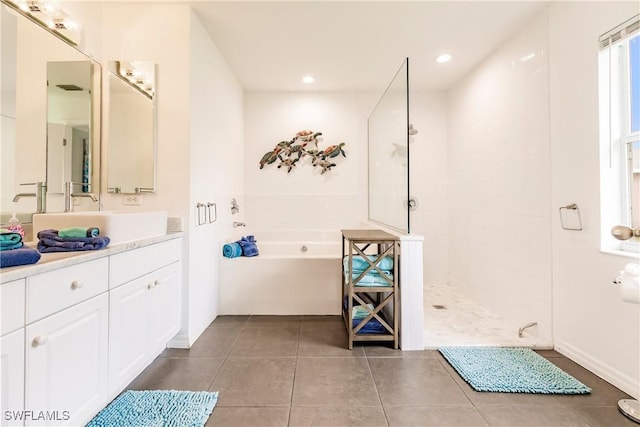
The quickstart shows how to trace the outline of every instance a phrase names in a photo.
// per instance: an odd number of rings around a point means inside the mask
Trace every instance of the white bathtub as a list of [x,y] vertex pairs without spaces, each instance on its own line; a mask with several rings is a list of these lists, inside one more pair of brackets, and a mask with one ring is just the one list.
[[219,313],[224,315],[235,314],[284,315],[336,315],[341,313],[341,236],[339,230],[240,230],[245,235],[254,234],[260,255],[255,257],[222,258],[220,265],[220,276]]

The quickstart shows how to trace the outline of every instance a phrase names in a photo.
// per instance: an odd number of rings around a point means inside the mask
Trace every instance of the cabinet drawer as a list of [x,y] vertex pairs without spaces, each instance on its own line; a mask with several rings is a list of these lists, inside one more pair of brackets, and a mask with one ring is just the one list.
[[108,290],[108,257],[99,259],[59,269],[27,278],[26,304],[26,322],[30,323],[104,292]]
[[0,284],[0,335],[4,335],[8,333],[24,326],[25,322],[25,278],[2,284]]
[[109,287],[114,288],[151,272],[157,269],[181,259],[181,243],[182,239],[179,238],[152,245],[114,255],[110,257],[109,273]]

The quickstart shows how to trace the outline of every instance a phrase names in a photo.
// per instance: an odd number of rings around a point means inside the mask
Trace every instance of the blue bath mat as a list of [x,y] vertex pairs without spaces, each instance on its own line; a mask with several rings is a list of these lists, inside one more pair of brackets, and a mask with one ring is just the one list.
[[101,411],[88,423],[86,427],[203,427],[218,400],[218,392],[203,392],[166,390],[156,390],[154,391],[127,391],[117,398]]
[[475,391],[522,393],[559,394],[589,394],[592,390],[544,358],[528,348],[485,347],[441,347],[439,351],[464,380],[468,382]]

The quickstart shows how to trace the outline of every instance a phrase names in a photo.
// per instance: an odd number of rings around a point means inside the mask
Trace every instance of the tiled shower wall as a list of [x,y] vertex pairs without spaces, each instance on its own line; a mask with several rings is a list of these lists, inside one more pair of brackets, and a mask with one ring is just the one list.
[[551,339],[551,278],[550,183],[547,12],[525,26],[448,93],[448,115],[449,275],[450,283],[518,327],[535,320],[539,324],[530,332]]

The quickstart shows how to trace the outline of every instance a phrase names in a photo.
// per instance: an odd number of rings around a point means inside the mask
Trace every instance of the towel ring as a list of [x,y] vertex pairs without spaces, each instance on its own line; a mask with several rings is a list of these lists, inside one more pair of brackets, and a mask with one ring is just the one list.
[[[580,210],[576,202],[568,205],[560,207],[559,209],[561,225],[563,230],[576,231],[582,231],[583,230]],[[563,211],[574,211],[577,213],[578,221],[578,227],[570,227],[565,225]]]

